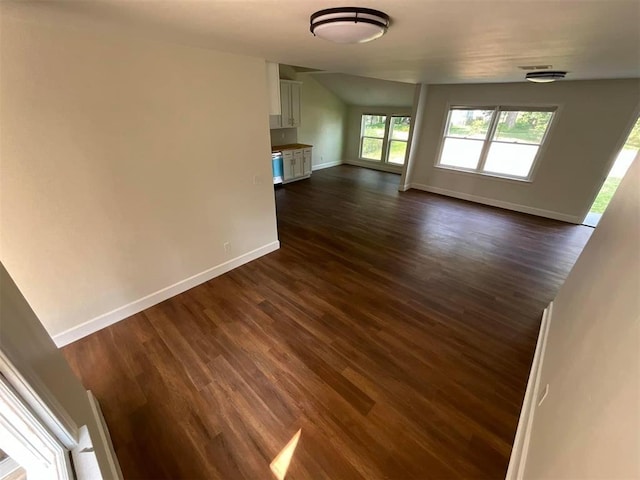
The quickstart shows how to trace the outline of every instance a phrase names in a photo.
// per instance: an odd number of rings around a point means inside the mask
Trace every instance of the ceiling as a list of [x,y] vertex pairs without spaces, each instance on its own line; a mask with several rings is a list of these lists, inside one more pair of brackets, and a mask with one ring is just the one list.
[[414,84],[383,80],[339,73],[309,73],[313,78],[337,96],[346,104],[351,105],[378,107],[412,107],[414,98],[415,88]]
[[[276,62],[356,75],[405,82],[450,83],[499,82],[522,81],[525,73],[518,69],[519,65],[551,64],[555,68],[569,71],[568,79],[621,78],[640,77],[640,0],[379,0],[338,2],[325,0],[177,0],[151,1],[125,0],[45,0],[37,2],[3,0],[3,9],[28,10],[30,17],[45,13],[68,17],[74,22],[93,22],[108,23],[186,43],[232,52],[262,57]],[[316,10],[344,5],[376,8],[390,14],[392,25],[386,36],[367,44],[336,45],[314,37],[309,33],[309,16]]]

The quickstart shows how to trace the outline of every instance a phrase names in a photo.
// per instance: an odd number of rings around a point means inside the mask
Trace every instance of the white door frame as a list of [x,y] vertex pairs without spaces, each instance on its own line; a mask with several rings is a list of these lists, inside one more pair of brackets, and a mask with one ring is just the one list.
[[28,478],[33,478],[45,480],[74,480],[67,450],[42,423],[29,408],[12,387],[4,376],[0,376],[0,444],[6,453],[26,470]]

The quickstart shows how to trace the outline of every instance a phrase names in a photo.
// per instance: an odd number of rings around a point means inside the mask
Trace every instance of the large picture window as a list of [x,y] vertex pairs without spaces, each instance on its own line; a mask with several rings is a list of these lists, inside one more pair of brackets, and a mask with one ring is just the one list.
[[554,115],[555,108],[471,107],[452,107],[449,111],[440,154],[438,162],[439,166],[471,172],[524,180],[530,179],[539,149],[543,143]]
[[361,124],[360,155],[361,159],[401,166],[405,163],[410,126],[410,116],[385,115],[366,114],[362,116]]

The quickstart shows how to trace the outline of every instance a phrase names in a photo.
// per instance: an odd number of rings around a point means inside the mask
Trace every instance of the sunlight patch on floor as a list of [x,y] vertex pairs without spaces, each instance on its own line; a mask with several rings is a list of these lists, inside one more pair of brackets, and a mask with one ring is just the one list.
[[284,480],[299,440],[301,433],[301,429],[296,432],[296,433],[280,452],[276,456],[270,465],[271,470],[278,480]]

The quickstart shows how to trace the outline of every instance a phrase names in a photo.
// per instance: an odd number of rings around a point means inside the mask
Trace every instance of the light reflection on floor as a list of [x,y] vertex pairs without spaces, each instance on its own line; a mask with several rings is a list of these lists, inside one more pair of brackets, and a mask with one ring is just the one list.
[[301,429],[296,432],[296,433],[280,452],[276,456],[269,466],[278,480],[284,480],[299,440],[301,433]]

